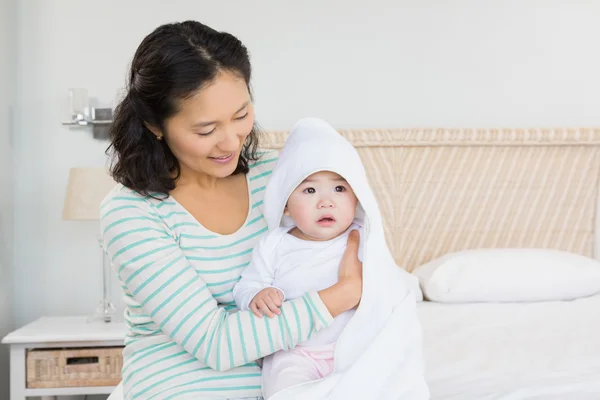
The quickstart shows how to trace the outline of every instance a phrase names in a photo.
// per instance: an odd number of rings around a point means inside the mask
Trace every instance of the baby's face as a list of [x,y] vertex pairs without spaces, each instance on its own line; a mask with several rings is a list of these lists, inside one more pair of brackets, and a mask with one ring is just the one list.
[[358,200],[350,186],[342,177],[335,173],[327,171],[321,171],[307,177],[290,195],[284,214],[292,218],[300,232],[302,238],[309,240],[329,240],[338,236],[350,226],[354,219]]

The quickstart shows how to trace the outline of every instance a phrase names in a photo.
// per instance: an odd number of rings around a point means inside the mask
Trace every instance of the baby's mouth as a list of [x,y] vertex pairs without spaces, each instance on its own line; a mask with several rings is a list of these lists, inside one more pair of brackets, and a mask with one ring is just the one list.
[[334,223],[335,223],[335,218],[332,217],[327,215],[320,218],[317,222],[318,224],[323,225],[330,225]]

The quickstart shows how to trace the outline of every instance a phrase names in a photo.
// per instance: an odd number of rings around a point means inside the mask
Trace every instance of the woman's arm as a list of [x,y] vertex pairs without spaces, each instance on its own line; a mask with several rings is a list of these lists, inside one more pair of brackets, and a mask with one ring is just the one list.
[[[324,292],[327,307],[316,292],[308,293],[302,297],[284,303],[281,308],[281,314],[273,318],[258,318],[248,311],[230,314],[218,306],[205,284],[183,254],[175,238],[160,218],[157,209],[142,198],[123,192],[122,196],[114,198],[102,207],[101,226],[105,249],[121,280],[145,313],[170,337],[187,352],[215,370],[225,370],[248,363],[279,350],[292,348],[298,342],[306,340],[317,331],[330,324],[333,316],[341,312],[343,300],[335,297],[346,297],[341,286]],[[346,310],[353,306],[348,301]]]

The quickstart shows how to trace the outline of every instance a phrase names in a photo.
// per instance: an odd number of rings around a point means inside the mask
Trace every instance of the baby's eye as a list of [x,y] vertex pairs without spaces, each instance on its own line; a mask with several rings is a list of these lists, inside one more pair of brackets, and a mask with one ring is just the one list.
[[346,188],[343,186],[336,186],[335,189],[336,192],[342,192],[346,191]]
[[313,194],[317,191],[314,188],[310,187],[303,190],[305,191],[302,192],[309,194]]

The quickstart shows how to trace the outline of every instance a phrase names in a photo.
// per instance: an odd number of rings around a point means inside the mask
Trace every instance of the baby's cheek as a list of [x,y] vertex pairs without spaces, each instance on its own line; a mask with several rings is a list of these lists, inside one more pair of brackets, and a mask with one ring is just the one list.
[[298,221],[295,222],[299,225],[301,225],[305,224],[311,220],[311,216],[309,210],[309,208],[305,205],[298,205],[297,214]]

